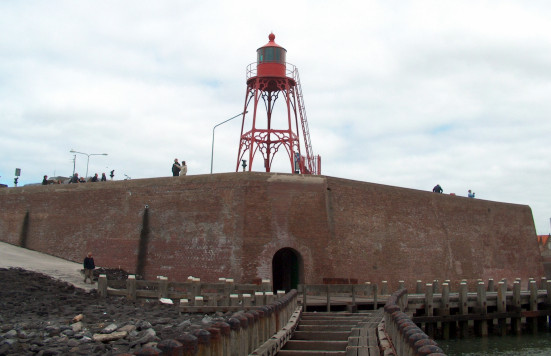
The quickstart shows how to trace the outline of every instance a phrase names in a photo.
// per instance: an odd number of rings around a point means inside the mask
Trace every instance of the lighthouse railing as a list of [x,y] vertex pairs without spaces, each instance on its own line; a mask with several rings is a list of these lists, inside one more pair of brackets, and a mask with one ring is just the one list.
[[[247,81],[249,79],[257,76],[257,68],[258,62],[253,62],[246,67],[246,77]],[[296,81],[298,78],[294,75],[297,71],[296,66],[290,63],[286,62],[285,64],[286,70],[286,77],[292,78]]]

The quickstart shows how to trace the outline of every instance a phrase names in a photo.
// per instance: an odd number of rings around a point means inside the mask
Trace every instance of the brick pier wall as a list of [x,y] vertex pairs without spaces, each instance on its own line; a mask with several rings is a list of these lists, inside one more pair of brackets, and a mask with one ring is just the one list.
[[191,275],[210,281],[232,276],[237,282],[249,282],[263,278],[272,278],[272,258],[281,248],[292,248],[299,254],[303,267],[301,283],[322,283],[323,278],[345,278],[376,282],[405,280],[412,285],[417,279],[432,280],[488,279],[541,277],[543,269],[531,211],[528,206],[493,202],[323,176],[305,176],[271,173],[230,173],[222,174],[64,185],[36,186],[0,189],[0,240],[79,262],[87,251],[93,251],[98,265],[122,268],[130,272],[143,271],[147,278],[163,275],[180,281]]

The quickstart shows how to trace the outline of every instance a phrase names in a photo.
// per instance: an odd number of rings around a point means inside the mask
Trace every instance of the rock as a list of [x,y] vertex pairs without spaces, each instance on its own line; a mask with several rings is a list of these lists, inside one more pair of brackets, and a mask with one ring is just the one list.
[[11,346],[7,344],[3,344],[1,345],[0,346],[0,355],[4,355],[7,354],[8,351],[10,347]]
[[68,337],[74,336],[75,332],[71,329],[66,329],[68,330],[63,330],[61,334],[63,335],[70,336]]
[[154,329],[150,328],[141,332],[139,335],[139,338],[130,343],[130,346],[133,347],[136,345],[141,345],[154,341],[158,341],[158,338],[156,337],[156,333]]
[[157,320],[155,324],[157,325],[158,324],[168,324],[172,322],[172,319],[170,318],[161,318]]
[[4,338],[9,339],[9,338],[13,338],[17,336],[17,331],[13,329],[12,329],[4,334]]
[[79,345],[79,341],[75,339],[70,339],[69,341],[68,339],[67,345],[70,347],[75,347]]
[[72,321],[74,323],[80,322],[83,318],[84,316],[83,314],[79,314],[73,318]]
[[152,327],[151,323],[150,323],[147,321],[141,321],[136,324],[137,330],[146,330]]
[[146,343],[146,344],[141,347],[143,348],[156,348],[158,344],[158,342],[150,342]]
[[94,334],[92,339],[96,342],[106,342],[120,339],[126,337],[128,333],[125,331],[118,332],[116,331],[109,334]]
[[80,322],[78,322],[71,324],[71,325],[73,332],[77,333],[81,331],[83,328],[83,323],[79,321]]
[[18,341],[17,339],[11,338],[7,338],[9,339],[5,339],[3,342],[4,345],[8,345],[11,346],[17,343]]
[[60,328],[56,326],[50,325],[45,328],[45,330],[49,336],[54,336],[59,335],[60,331]]
[[117,331],[125,331],[129,333],[130,333],[135,330],[136,330],[136,326],[131,324],[118,328]]
[[110,324],[101,331],[102,334],[109,334],[117,330],[118,328],[119,327],[115,324],[113,323],[111,324]]
[[13,329],[13,325],[11,324],[4,324],[0,326],[0,331],[5,332],[9,331],[9,330]]
[[178,327],[182,328],[191,326],[191,320],[187,319],[188,320],[185,320],[179,324],[178,323]]
[[96,344],[94,347],[92,352],[98,354],[103,353],[105,350],[105,345],[103,344]]

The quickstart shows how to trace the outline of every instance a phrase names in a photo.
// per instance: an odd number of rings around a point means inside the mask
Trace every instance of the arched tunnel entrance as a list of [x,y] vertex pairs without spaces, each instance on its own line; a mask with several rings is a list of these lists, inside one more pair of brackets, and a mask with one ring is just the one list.
[[291,248],[284,248],[277,251],[274,255],[272,262],[272,277],[274,291],[281,290],[289,291],[297,288],[302,279],[302,272],[303,268],[302,263],[302,259],[299,253],[295,250]]

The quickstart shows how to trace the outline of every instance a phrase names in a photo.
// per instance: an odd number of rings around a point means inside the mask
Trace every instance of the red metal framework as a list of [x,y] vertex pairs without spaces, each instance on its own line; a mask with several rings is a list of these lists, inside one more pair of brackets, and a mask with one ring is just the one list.
[[[275,155],[283,146],[287,154],[290,164],[292,173],[311,174],[321,174],[321,160],[319,156],[313,156],[303,97],[297,68],[291,64],[285,61],[286,50],[274,42],[275,36],[270,34],[270,42],[257,50],[258,55],[257,62],[249,65],[247,69],[247,88],[243,113],[242,125],[236,171],[238,171],[243,160],[248,160],[248,170],[252,171],[254,158],[257,154],[261,154],[266,172],[270,172]],[[283,127],[275,128],[273,117],[276,102],[281,94],[286,105],[286,117],[277,123],[284,122]],[[266,126],[261,128],[260,110],[258,105],[262,102],[266,111]],[[245,131],[246,117],[247,112],[252,112],[252,124],[250,130]],[[303,147],[301,147],[299,126],[302,130],[303,138]]]

